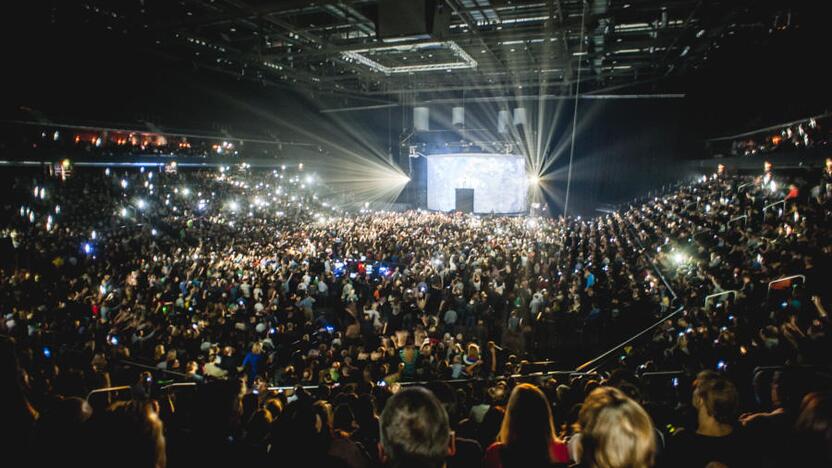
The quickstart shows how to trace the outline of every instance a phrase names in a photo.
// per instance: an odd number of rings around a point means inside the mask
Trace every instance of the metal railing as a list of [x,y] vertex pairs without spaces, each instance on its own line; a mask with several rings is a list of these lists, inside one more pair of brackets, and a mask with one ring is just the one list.
[[120,360],[119,363],[147,370],[151,372],[159,372],[171,375],[172,376],[182,378],[186,378],[189,376],[187,374],[179,372],[161,368],[128,360]]
[[[672,296],[674,301],[678,299],[678,296],[673,289],[657,265],[655,259],[652,258],[652,256],[648,256],[643,252],[647,252],[647,250],[641,242],[637,234],[635,237],[635,240],[642,252],[640,255],[643,255],[651,265],[658,276]],[[630,223],[633,229],[637,231],[637,225],[631,222]]]
[[[669,319],[671,319],[683,311],[685,307],[679,307],[679,308],[663,317],[640,332],[600,355],[576,368],[576,371],[583,371],[594,364],[602,360],[648,332],[651,331]],[[593,373],[597,370],[598,366],[584,372]]]
[[744,225],[747,225],[747,221],[748,217],[747,215],[742,215],[731,219],[727,222],[727,226],[730,226],[731,224],[732,223],[742,219]]
[[667,376],[684,375],[686,371],[680,370],[674,370],[670,371],[657,371],[645,372],[640,374],[641,377],[660,376]]
[[703,307],[708,308],[710,302],[715,298],[731,294],[733,295],[735,302],[740,292],[736,290],[728,290],[722,292],[713,294],[706,296],[704,302]]
[[763,219],[765,219],[765,214],[768,209],[773,207],[779,204],[783,204],[785,207],[786,199],[783,200],[780,200],[769,204],[764,206],[761,211],[762,215],[763,215]]
[[87,395],[85,399],[89,401],[92,396],[98,394],[106,393],[110,393],[127,390],[129,390],[132,388],[129,386],[117,386],[113,387],[108,387],[91,390]]
[[767,293],[767,297],[769,296],[773,285],[777,283],[787,281],[798,278],[802,280],[802,284],[806,284],[806,279],[805,275],[801,274],[796,274],[798,275],[793,275],[777,279],[772,281],[768,283]]
[[161,389],[162,390],[191,387],[195,387],[197,386],[197,382],[181,382],[179,383],[174,383],[162,386]]

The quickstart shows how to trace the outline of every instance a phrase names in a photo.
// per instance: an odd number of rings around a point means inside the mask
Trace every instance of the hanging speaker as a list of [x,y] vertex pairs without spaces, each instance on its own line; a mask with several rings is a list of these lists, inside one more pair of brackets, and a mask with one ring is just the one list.
[[429,131],[429,107],[413,107],[413,127],[415,131]]
[[454,127],[464,127],[464,107],[452,107],[452,123]]
[[517,107],[519,108],[514,108],[513,113],[513,122],[515,126],[521,126],[519,125],[527,126],[527,118],[526,109],[522,107]]
[[500,110],[498,113],[498,132],[501,134],[505,134],[509,133],[509,128],[511,125],[511,115],[508,110]]

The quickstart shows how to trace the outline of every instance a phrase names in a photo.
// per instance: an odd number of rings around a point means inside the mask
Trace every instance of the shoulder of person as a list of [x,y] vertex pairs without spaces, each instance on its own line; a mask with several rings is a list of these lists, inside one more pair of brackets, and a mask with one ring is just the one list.
[[500,442],[494,442],[485,450],[485,454],[483,460],[483,467],[488,468],[494,468],[502,466],[501,455],[502,449],[504,448],[504,444]]

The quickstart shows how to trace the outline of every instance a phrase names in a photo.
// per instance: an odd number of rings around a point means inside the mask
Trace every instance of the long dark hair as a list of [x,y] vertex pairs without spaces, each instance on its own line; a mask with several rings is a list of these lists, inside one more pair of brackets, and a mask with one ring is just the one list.
[[497,441],[505,445],[503,455],[504,465],[506,461],[516,462],[518,466],[544,466],[555,462],[550,455],[550,443],[559,441],[556,435],[553,420],[551,407],[547,398],[543,392],[535,386],[530,384],[521,384],[513,388],[497,439]]

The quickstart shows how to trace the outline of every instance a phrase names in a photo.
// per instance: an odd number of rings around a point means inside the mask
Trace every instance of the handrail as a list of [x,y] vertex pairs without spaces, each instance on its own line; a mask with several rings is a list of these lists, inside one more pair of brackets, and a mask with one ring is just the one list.
[[747,182],[749,183],[745,183],[737,187],[737,189],[738,191],[743,189],[745,187],[750,185],[754,185],[754,182]]
[[748,216],[746,215],[741,215],[731,219],[727,222],[727,226],[730,226],[730,224],[741,219],[745,220],[744,221],[744,224],[747,224],[747,220]]
[[733,294],[734,298],[735,301],[739,293],[739,291],[735,290],[727,290],[722,292],[709,295],[705,297],[704,306],[706,309],[708,306],[708,304],[713,298],[718,297],[729,294]]
[[676,375],[684,375],[686,371],[678,370],[674,370],[672,371],[657,371],[645,372],[640,374],[641,377],[648,376],[653,376]]
[[543,377],[556,375],[579,376],[596,376],[599,374],[595,372],[584,372],[568,370],[557,370],[553,371],[537,372],[523,374],[519,374],[501,375],[495,376],[489,379],[482,377],[477,377],[469,379],[453,379],[422,381],[413,381],[399,382],[399,384],[403,386],[418,385],[425,385],[433,382],[456,383],[463,383],[475,381],[481,381],[505,379],[517,379],[533,377]]
[[[614,347],[593,359],[577,367],[575,371],[582,371],[597,362],[603,359],[660,325],[666,320],[671,318],[677,315],[684,310],[684,306],[680,306],[679,308],[663,317],[640,332]],[[678,299],[678,296],[666,280],[652,257],[647,258],[659,277],[664,283],[675,300]],[[636,235],[636,241],[642,250],[642,256],[646,250]],[[588,371],[590,373],[594,373],[598,366]]]
[[[678,296],[668,282],[656,264],[655,260],[643,253],[647,251],[641,242],[638,236],[635,236],[635,240],[639,247],[642,251],[641,255],[648,257],[647,259],[660,279],[673,297],[673,300],[677,300]],[[630,221],[632,227],[637,230],[636,225]]]
[[115,387],[107,387],[103,388],[95,389],[89,392],[86,397],[86,400],[89,400],[92,395],[102,393],[107,393],[125,390],[129,390],[132,388],[129,386],[117,386]]
[[198,383],[194,382],[181,382],[179,383],[174,383],[166,385],[161,387],[161,390],[166,390],[171,388],[190,387],[196,387]]
[[[267,391],[276,391],[293,390],[299,386],[296,385],[289,386],[271,386],[267,387]],[[312,390],[320,388],[320,384],[318,385],[304,385],[300,387],[306,390]],[[340,386],[340,383],[335,382],[329,385],[334,388]]]
[[[454,383],[461,383],[502,379],[516,379],[534,377],[541,377],[557,375],[580,376],[592,376],[599,375],[595,372],[584,372],[573,370],[556,370],[552,371],[544,371],[528,373],[522,373],[502,375],[496,375],[489,378],[480,377],[468,378],[424,380],[422,381],[402,381],[398,382],[401,386],[420,385],[426,385],[433,382]],[[297,385],[292,385],[288,386],[271,386],[267,387],[267,391],[282,391],[294,389],[298,387]],[[304,385],[300,387],[309,390],[319,389],[320,385]],[[332,387],[339,387],[340,383],[329,384]]]
[[[660,325],[665,321],[675,316],[684,310],[684,306],[682,306],[662,318],[635,335],[618,345],[595,358],[583,364],[576,369],[576,371],[582,371],[591,365],[605,358],[614,352],[625,346],[636,339]],[[587,372],[592,373],[598,368],[596,367]]]
[[798,275],[793,275],[777,279],[772,281],[768,283],[767,294],[767,298],[770,294],[770,292],[773,284],[780,282],[789,280],[797,278],[801,278],[803,280],[803,284],[807,283],[806,282],[806,278],[805,275],[801,274],[796,274]]
[[764,215],[767,209],[779,204],[785,204],[787,200],[785,199],[784,199],[769,204],[764,206],[761,211]]
[[128,360],[119,360],[120,363],[145,369],[151,371],[157,372],[161,372],[169,374],[180,377],[188,377],[187,374],[160,368]]

